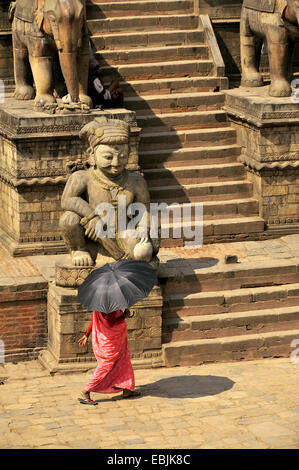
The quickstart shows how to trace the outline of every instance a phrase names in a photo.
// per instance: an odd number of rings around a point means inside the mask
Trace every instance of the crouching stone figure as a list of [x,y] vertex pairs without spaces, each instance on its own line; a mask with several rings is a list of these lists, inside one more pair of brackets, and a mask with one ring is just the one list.
[[[158,238],[151,240],[149,233],[150,229],[149,210],[150,198],[147,184],[143,176],[136,172],[130,172],[126,170],[129,153],[129,146],[130,126],[122,120],[98,118],[81,129],[80,137],[89,139],[89,153],[91,157],[89,161],[89,168],[73,172],[67,182],[62,197],[61,205],[65,211],[60,220],[60,225],[66,245],[71,254],[72,263],[76,266],[90,266],[94,265],[98,253],[117,259],[141,259],[150,262],[159,250],[159,242]],[[121,199],[123,205],[121,209],[127,223],[130,219],[129,206],[133,203],[141,203],[145,209],[142,220],[146,220],[147,231],[136,237],[136,230],[134,236],[127,226],[119,234],[118,225],[119,200]],[[102,210],[106,203],[114,209],[115,218],[111,212],[107,221],[107,212]],[[108,223],[110,232],[106,230]]]

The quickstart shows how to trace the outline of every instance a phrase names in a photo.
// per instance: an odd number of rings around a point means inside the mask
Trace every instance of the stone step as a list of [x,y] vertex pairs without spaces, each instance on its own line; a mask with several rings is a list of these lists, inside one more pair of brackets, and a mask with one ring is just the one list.
[[133,64],[137,64],[167,61],[189,60],[204,59],[209,59],[209,49],[207,45],[203,44],[195,44],[191,45],[148,47],[129,49],[107,50],[98,50],[96,54],[100,64],[100,66],[110,65]]
[[251,262],[240,262],[235,264],[227,265],[215,258],[209,259],[204,258],[202,259],[198,258],[187,258],[188,262],[179,258],[170,263],[161,264],[159,270],[159,278],[163,291],[163,296],[178,294],[186,295],[212,292],[211,296],[214,298],[215,291],[227,291],[237,289],[253,288],[260,287],[299,283],[299,258],[294,258],[290,260],[276,259]]
[[205,339],[182,341],[162,345],[164,362],[167,367],[198,365],[208,362],[224,362],[246,360],[251,360],[274,357],[290,357],[291,352],[295,349],[291,345],[292,341],[299,338],[299,329],[280,331],[233,336],[222,338]]
[[225,97],[223,93],[206,92],[195,93],[181,93],[165,94],[142,97],[143,96],[125,97],[124,102],[124,106],[128,109],[136,111],[137,116],[156,113],[158,114],[174,112],[195,111],[200,111],[219,110],[223,106]]
[[119,48],[123,49],[127,49],[145,47],[152,47],[178,45],[199,44],[204,42],[204,34],[202,30],[197,29],[193,30],[187,29],[180,29],[182,30],[165,31],[161,30],[157,31],[151,31],[132,32],[131,30],[121,33],[103,33],[105,32],[96,33],[91,37],[91,41],[95,50],[101,50],[105,49],[114,50]]
[[299,305],[291,307],[280,307],[271,309],[255,310],[251,311],[195,316],[191,316],[184,318],[163,318],[162,342],[167,343],[179,341],[236,336],[250,334],[296,329],[299,329]]
[[[229,218],[249,216],[258,215],[259,206],[257,200],[253,198],[245,198],[241,199],[237,199],[216,201],[206,201],[202,203],[204,220],[210,220],[215,219],[220,217],[222,220],[224,217],[229,215]],[[170,212],[169,217],[170,220],[176,220],[176,212]],[[180,211],[182,211],[182,205],[173,203],[172,206],[175,209],[180,208]],[[195,210],[194,208],[197,203],[190,203],[192,214],[193,215]]]
[[157,150],[160,149],[169,149],[185,147],[190,147],[194,148],[194,146],[203,147],[209,147],[214,143],[220,146],[227,145],[231,145],[235,144],[236,136],[235,130],[231,127],[222,127],[224,128],[190,129],[173,131],[159,132],[150,132],[142,134],[141,135],[139,148],[140,152]]
[[211,182],[207,183],[199,183],[184,185],[179,184],[164,186],[149,186],[149,190],[152,202],[193,202],[191,201],[197,202],[225,200],[232,198],[245,197],[251,197],[252,183],[246,180],[241,180],[239,181]]
[[194,9],[193,2],[192,0],[163,0],[158,2],[156,1],[133,0],[129,1],[117,1],[112,2],[110,1],[104,2],[96,0],[90,0],[87,5],[87,18],[92,19],[121,16],[122,17],[138,15],[151,15],[155,14],[159,15],[180,14],[193,13]]
[[227,115],[225,111],[221,110],[215,110],[211,111],[199,111],[172,113],[138,115],[137,120],[138,126],[142,128],[142,135],[148,132],[162,132],[174,130],[201,128],[230,127],[230,124],[227,120]]
[[213,76],[214,72],[214,64],[212,60],[180,60],[178,61],[173,61],[136,64],[124,64],[117,66],[111,66],[109,65],[101,67],[102,74],[104,82],[109,82],[116,78],[127,80],[154,79],[167,78],[190,77],[196,77],[200,76],[202,77]]
[[165,185],[165,186],[177,184],[190,184],[225,181],[240,180],[246,176],[244,165],[240,163],[231,163],[217,166],[213,165],[188,165],[179,167],[171,168],[147,169],[143,170],[144,175],[149,185],[152,187],[156,185],[158,186]]
[[140,151],[139,154],[139,161],[142,169],[154,167],[156,168],[161,167],[167,162],[167,168],[181,166],[187,161],[189,165],[193,163],[197,165],[202,164],[221,164],[235,162],[237,157],[240,153],[241,147],[233,143],[233,145],[205,146],[207,147],[192,147],[176,148],[174,147],[167,149]]
[[238,312],[249,312],[260,309],[269,309],[278,307],[299,306],[299,283],[272,286],[256,287],[229,290],[225,290],[206,292],[184,293],[173,293],[164,296],[164,305],[163,316],[166,318],[185,318],[196,315],[201,317],[203,315],[209,315],[224,314]]
[[183,14],[177,15],[157,15],[137,16],[139,15],[125,17],[107,18],[92,19],[87,21],[88,28],[91,34],[98,34],[99,32],[103,33],[118,32],[150,31],[154,30],[158,31],[163,30],[197,29],[199,23],[199,19],[197,15]]
[[[254,234],[254,238],[258,234],[264,232],[264,220],[257,216],[253,217],[248,216],[244,217],[236,215],[236,216],[223,219],[208,220],[198,221],[196,225],[199,237],[201,232],[200,228],[202,225],[203,243],[220,242],[226,241],[226,239],[235,236],[240,239],[243,238],[247,239],[250,234]],[[194,225],[192,222],[191,227],[192,232],[189,236],[189,224],[186,222],[170,222],[168,223],[162,223],[162,228],[167,229],[166,233],[161,240],[161,247],[164,248],[185,247],[192,242],[192,246],[196,248],[200,245],[201,240],[194,241]],[[188,229],[187,233],[184,231]]]
[[[198,211],[198,203],[188,203],[191,214],[191,231],[195,228],[194,224],[196,219],[200,224],[203,218],[202,231],[204,238],[203,242],[207,244],[206,240],[217,237],[221,238],[221,232],[227,233],[227,219],[231,225],[231,229],[233,233],[253,233],[260,232],[264,225],[262,220],[258,216],[258,201],[252,198],[246,198],[242,199],[233,199],[226,201],[221,200],[217,202],[209,201],[200,204],[203,209]],[[181,204],[172,203],[171,210],[165,215],[166,219],[162,220],[162,227],[167,230],[166,234],[161,233],[162,238],[161,247],[185,246],[185,241],[190,241],[190,237],[185,228],[189,221],[181,222],[185,209]],[[197,305],[190,304],[185,305],[179,302],[165,302],[165,313],[170,316],[176,315],[180,310],[192,314]],[[166,210],[165,205],[160,204],[157,208],[159,211]],[[179,297],[180,301],[186,296],[180,292]],[[179,233],[174,232],[174,226]],[[218,235],[213,235],[215,230]]]
[[145,97],[148,95],[156,95],[163,94],[161,95],[176,93],[189,92],[187,93],[196,92],[194,93],[203,92],[213,92],[218,86],[220,90],[224,90],[228,89],[228,81],[226,77],[182,77],[178,78],[170,78],[151,80],[150,79],[144,80],[133,80],[129,82],[121,82],[120,84],[124,92],[126,97],[141,95]]

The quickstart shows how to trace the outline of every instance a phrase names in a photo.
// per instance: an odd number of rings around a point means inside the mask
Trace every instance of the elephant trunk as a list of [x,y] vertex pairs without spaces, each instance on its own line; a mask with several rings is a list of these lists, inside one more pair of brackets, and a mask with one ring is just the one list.
[[64,77],[68,92],[71,98],[71,101],[75,102],[79,101],[79,83],[77,69],[77,56],[76,52],[67,52],[59,51],[59,57],[61,69]]

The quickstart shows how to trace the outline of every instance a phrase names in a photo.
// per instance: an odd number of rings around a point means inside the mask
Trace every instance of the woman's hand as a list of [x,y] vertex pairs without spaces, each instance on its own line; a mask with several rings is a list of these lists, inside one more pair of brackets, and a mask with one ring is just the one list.
[[81,337],[78,341],[80,347],[81,347],[85,346],[88,339],[89,338],[85,335]]
[[125,309],[124,312],[124,316],[125,318],[129,318],[133,316],[133,313],[132,316],[129,309]]

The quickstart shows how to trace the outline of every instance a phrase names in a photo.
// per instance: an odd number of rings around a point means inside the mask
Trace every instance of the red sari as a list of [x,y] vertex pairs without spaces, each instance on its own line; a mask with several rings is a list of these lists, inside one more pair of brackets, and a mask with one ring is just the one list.
[[134,375],[130,357],[127,335],[127,327],[124,315],[121,309],[108,314],[104,314],[100,312],[94,311],[92,321],[85,335],[88,336],[92,328],[92,343],[94,354],[99,364],[85,386],[86,391],[101,393],[117,393],[124,389],[129,390],[134,390],[135,386]]

